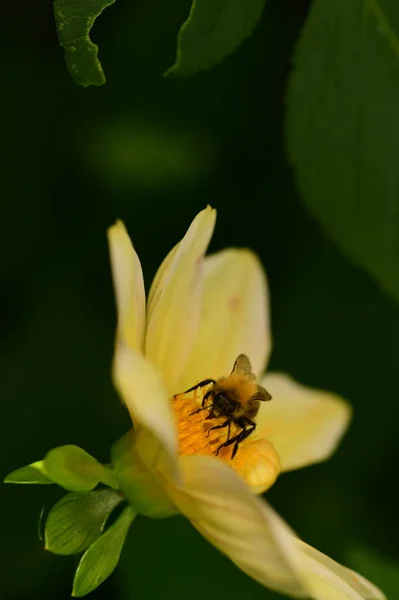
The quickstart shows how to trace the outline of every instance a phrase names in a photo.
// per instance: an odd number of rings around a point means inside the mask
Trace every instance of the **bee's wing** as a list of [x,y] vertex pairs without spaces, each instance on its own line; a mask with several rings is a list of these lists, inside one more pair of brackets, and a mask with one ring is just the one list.
[[257,392],[252,396],[252,400],[261,401],[270,401],[272,398],[271,394],[265,389],[262,387],[258,385],[257,388]]
[[235,372],[248,378],[249,380],[254,381],[256,380],[256,376],[252,372],[251,364],[249,359],[246,355],[242,354],[237,357],[237,358],[234,364],[232,372]]

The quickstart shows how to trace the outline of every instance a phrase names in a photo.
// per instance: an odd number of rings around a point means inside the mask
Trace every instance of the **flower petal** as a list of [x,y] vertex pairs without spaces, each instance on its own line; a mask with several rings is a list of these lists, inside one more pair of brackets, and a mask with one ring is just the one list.
[[246,440],[241,444],[237,455],[232,463],[232,467],[248,485],[254,493],[259,494],[263,493],[273,485],[277,478],[281,469],[279,456],[271,443],[264,439],[256,439],[252,440]]
[[117,337],[129,347],[135,350],[142,350],[144,338],[145,316],[145,294],[142,269],[139,259],[133,247],[127,232],[122,222],[118,220],[115,225],[108,229],[108,237],[112,272],[117,306],[118,320]]
[[257,418],[257,436],[271,441],[279,454],[281,461],[282,471],[292,470],[325,460],[332,454],[348,426],[351,415],[351,408],[343,399],[336,395],[328,392],[307,387],[300,384],[287,375],[279,373],[269,373],[260,384],[272,394],[272,402],[262,403]]
[[306,571],[305,576],[306,585],[309,590],[309,595],[317,600],[386,600],[384,595],[378,588],[361,576],[341,565],[324,554],[300,540],[296,540],[298,547],[302,554]]
[[193,385],[197,382],[210,377],[216,378],[229,374],[238,355],[244,352],[250,359],[253,371],[257,375],[263,372],[271,347],[271,335],[269,327],[268,293],[264,270],[257,257],[251,251],[244,249],[229,249],[207,257],[205,261],[205,278],[202,314],[200,329],[180,386],[182,390]]
[[171,394],[178,392],[176,385],[180,375],[186,364],[193,341],[198,329],[202,296],[203,272],[203,259],[214,228],[216,212],[208,207],[196,216],[182,241],[169,253],[156,276],[151,290],[148,311],[146,343],[146,354],[161,371]]
[[365,600],[387,600],[385,594],[378,588],[364,577],[358,573],[350,569],[344,569],[348,572],[352,579],[352,585],[361,595]]
[[148,297],[148,301],[147,322],[149,320],[154,308],[158,304],[162,291],[168,282],[172,272],[175,259],[180,243],[179,241],[172,249],[165,258],[158,269],[152,282]]
[[116,346],[113,370],[114,385],[126,404],[135,426],[143,428],[151,434],[153,442],[153,452],[167,453],[172,469],[177,463],[177,437],[175,425],[168,394],[155,368],[138,352],[133,351],[120,341]]
[[305,597],[306,593],[293,566],[298,559],[299,554],[291,531],[266,503],[252,494],[246,484],[235,474],[233,470],[218,459],[201,456],[183,456],[180,460],[180,467],[185,488],[169,486],[169,492],[174,503],[204,537],[230,558],[240,569],[262,584],[275,590],[297,597]]

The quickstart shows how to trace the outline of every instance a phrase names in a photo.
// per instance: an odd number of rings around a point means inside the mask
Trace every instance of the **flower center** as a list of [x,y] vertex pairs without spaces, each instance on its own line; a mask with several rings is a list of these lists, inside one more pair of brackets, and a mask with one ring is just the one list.
[[[226,416],[208,419],[209,410],[205,409],[198,412],[200,405],[199,400],[203,398],[201,392],[195,390],[193,394],[179,394],[174,397],[172,403],[177,425],[179,448],[179,455],[203,455],[216,456],[225,462],[237,472],[255,491],[263,491],[272,485],[280,472],[280,462],[279,457],[272,444],[266,440],[257,438],[252,435],[240,442],[235,458],[231,460],[234,444],[227,446],[221,447],[228,439],[229,430],[227,426],[216,428],[226,422]],[[235,424],[231,422],[229,440],[241,431]]]
[[[232,446],[218,448],[227,441],[228,427],[222,427],[214,429],[226,422],[226,417],[207,419],[210,409],[205,409],[197,412],[200,407],[195,394],[192,396],[180,394],[174,397],[173,406],[176,418],[179,438],[179,453],[185,455],[193,454],[210,455],[216,455],[219,448],[218,456],[222,459],[230,459],[232,452]],[[230,430],[230,438],[239,433],[237,428],[232,422]]]

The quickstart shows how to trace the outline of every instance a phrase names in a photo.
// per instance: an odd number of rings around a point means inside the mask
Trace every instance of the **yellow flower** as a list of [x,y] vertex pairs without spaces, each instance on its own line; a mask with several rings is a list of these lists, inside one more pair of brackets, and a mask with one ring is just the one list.
[[[264,500],[254,495],[269,488],[280,472],[297,468],[326,459],[334,450],[350,419],[350,409],[344,401],[333,394],[304,387],[283,374],[268,374],[262,378],[271,348],[269,325],[267,287],[263,270],[256,256],[244,249],[229,249],[204,258],[214,228],[216,213],[209,207],[197,215],[184,237],[165,258],[155,277],[146,303],[141,264],[123,225],[120,221],[108,231],[118,317],[113,374],[115,384],[131,415],[136,430],[124,439],[124,457],[116,467],[122,482],[124,477],[136,482],[140,493],[161,506],[152,516],[162,516],[177,510],[187,517],[202,535],[229,557],[241,569],[262,584],[284,594],[326,600],[384,599],[383,594],[369,582],[302,542]],[[226,436],[222,429],[209,432],[210,423],[203,411],[192,415],[201,397],[195,392],[185,395],[184,391],[205,379],[229,375],[236,357],[242,353],[247,355],[260,382],[273,396],[272,402],[262,403],[256,419],[256,431],[240,444],[236,457],[231,461],[231,446],[216,454],[216,450]]]

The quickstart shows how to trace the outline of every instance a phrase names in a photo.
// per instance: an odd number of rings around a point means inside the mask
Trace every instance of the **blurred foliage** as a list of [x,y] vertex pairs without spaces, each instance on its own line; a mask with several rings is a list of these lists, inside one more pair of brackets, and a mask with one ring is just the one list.
[[[309,7],[307,0],[269,0],[256,33],[220,66],[188,79],[159,77],[174,61],[176,35],[190,8],[189,1],[137,0],[117,3],[97,21],[93,37],[99,46],[108,83],[100,88],[79,88],[67,73],[53,23],[52,3],[7,3],[3,12],[0,61],[3,85],[2,104],[1,180],[3,220],[0,269],[3,291],[1,299],[2,350],[0,368],[3,409],[0,427],[0,462],[3,475],[46,454],[50,448],[64,444],[78,444],[103,463],[108,463],[111,444],[129,428],[129,418],[111,385],[110,368],[114,338],[115,316],[105,232],[117,216],[124,219],[142,260],[147,287],[165,253],[176,243],[197,211],[209,203],[219,211],[212,251],[231,245],[250,246],[259,254],[268,273],[271,292],[274,345],[271,368],[284,370],[305,384],[336,391],[354,403],[354,422],[335,456],[327,463],[282,476],[267,497],[305,540],[343,563],[353,542],[371,547],[391,561],[399,561],[397,506],[393,475],[398,463],[399,383],[396,373],[399,348],[399,314],[397,305],[341,254],[302,208],[283,148],[284,97],[293,48]],[[118,570],[90,597],[120,600],[157,597],[227,599],[243,595],[253,598],[278,598],[249,579],[207,543],[180,516],[156,522],[140,516],[133,522]],[[6,486],[2,494],[0,557],[2,562],[1,581],[4,600],[69,599],[76,560],[45,553],[36,533],[40,511],[52,507],[63,493],[54,486]],[[112,157],[125,154],[123,171]]]
[[167,71],[166,75],[184,76],[191,75],[205,69],[209,69],[235,51],[238,47],[254,30],[261,16],[266,0],[214,0],[210,2],[206,0],[193,0],[189,17],[180,29],[178,37],[177,56],[175,64]]
[[113,115],[110,119],[99,126],[98,130],[88,139],[86,157],[88,168],[92,170],[96,178],[100,176],[110,192],[131,189],[131,185],[154,191],[187,185],[190,190],[195,180],[204,182],[212,176],[217,166],[218,152],[210,133],[191,130],[175,121],[168,124],[164,119],[157,120],[155,116],[142,113],[134,115],[130,111],[125,115]]
[[288,95],[288,146],[306,206],[320,221],[324,229],[356,263],[362,266],[398,300],[399,296],[399,57],[399,5],[397,0],[334,0],[315,0],[300,39],[294,58],[295,68]]
[[[166,73],[168,75],[186,76],[211,67],[236,50],[239,45],[252,33],[263,11],[265,0],[204,0],[192,0],[190,15],[181,28],[177,40],[177,54],[176,61]],[[95,20],[108,5],[113,4],[115,0],[54,0],[54,11],[58,35],[60,43],[65,49],[65,58],[70,72],[77,83],[86,87],[92,85],[104,85],[105,78],[101,64],[98,59],[98,47],[90,41],[89,34]],[[120,55],[120,61],[124,62],[124,55]]]
[[101,85],[105,83],[105,78],[101,64],[98,58],[98,46],[91,42],[89,35],[95,20],[105,8],[114,3],[115,0],[54,0],[54,13],[59,40],[65,51],[65,59],[69,70],[77,83],[85,87],[92,85]]
[[388,598],[396,599],[399,588],[399,564],[388,560],[369,548],[358,545],[350,549],[348,560],[349,565],[354,569],[362,572],[371,580],[382,589]]

